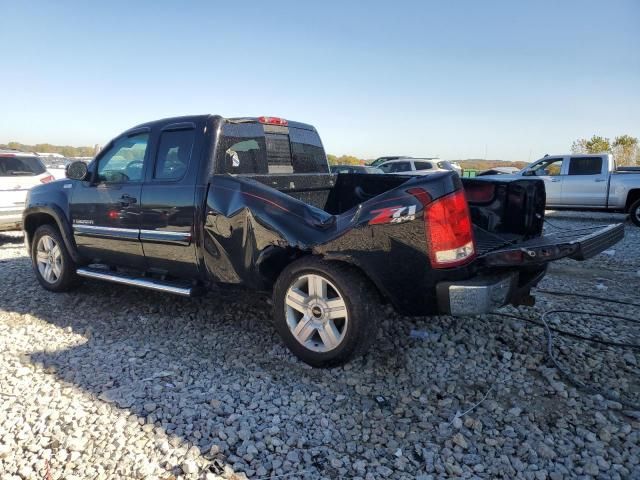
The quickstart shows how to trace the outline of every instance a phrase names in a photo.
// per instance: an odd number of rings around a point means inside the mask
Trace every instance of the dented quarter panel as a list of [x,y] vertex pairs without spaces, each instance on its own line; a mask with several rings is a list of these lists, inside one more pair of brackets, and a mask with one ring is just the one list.
[[[422,204],[407,190],[421,188],[434,200],[461,187],[459,177],[448,173],[443,175],[407,179],[405,183],[339,214],[330,214],[253,180],[237,176],[217,175],[212,177],[207,196],[202,247],[207,273],[217,282],[242,284],[252,288],[269,289],[282,268],[299,255],[314,254],[352,264],[363,271],[386,297],[390,299],[399,310],[408,313],[425,311],[435,307],[435,284],[442,279],[463,278],[469,275],[469,268],[455,268],[444,271],[431,269],[426,243]],[[380,223],[371,222],[388,212],[388,221]]]

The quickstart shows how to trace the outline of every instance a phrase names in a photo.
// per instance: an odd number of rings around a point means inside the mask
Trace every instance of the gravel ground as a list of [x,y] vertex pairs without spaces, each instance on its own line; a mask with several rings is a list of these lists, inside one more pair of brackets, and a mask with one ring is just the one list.
[[[564,382],[545,360],[543,330],[532,324],[495,315],[454,319],[450,317],[402,318],[387,307],[374,349],[365,358],[331,370],[312,369],[295,360],[282,345],[270,323],[270,309],[263,298],[244,294],[185,299],[117,285],[88,281],[72,294],[51,294],[36,285],[19,233],[0,233],[0,479],[171,478],[308,478],[419,479],[452,477],[473,478],[640,478],[640,413],[623,405],[624,401],[640,403],[639,351],[555,337],[557,359],[579,379],[622,399],[622,403],[579,391]],[[624,242],[587,262],[557,261],[540,287],[637,301],[640,282],[640,229],[628,225]],[[558,327],[621,342],[638,342],[638,326],[583,314],[559,314],[548,319]],[[563,307],[640,318],[638,308],[596,301],[539,294],[537,307],[502,310],[535,318],[544,310]],[[573,228],[587,222],[607,223],[607,216],[550,213],[549,218],[558,228]]]

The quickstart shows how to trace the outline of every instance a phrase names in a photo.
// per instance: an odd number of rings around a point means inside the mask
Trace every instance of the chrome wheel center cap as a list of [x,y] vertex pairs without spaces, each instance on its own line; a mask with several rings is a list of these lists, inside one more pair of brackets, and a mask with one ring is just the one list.
[[307,310],[307,314],[312,321],[317,325],[321,325],[327,318],[326,312],[328,311],[327,306],[322,299],[318,298],[313,298],[309,303]]

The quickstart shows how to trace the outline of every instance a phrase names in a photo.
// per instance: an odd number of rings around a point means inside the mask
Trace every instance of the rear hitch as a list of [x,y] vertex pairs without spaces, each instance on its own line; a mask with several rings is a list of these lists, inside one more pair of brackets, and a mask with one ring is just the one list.
[[535,306],[536,300],[534,296],[529,293],[526,293],[516,298],[511,304],[514,306],[526,306],[531,307]]

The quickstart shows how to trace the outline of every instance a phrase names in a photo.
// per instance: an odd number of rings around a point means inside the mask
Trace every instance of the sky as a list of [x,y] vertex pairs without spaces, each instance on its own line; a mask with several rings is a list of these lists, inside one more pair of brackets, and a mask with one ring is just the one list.
[[372,158],[384,155],[437,155],[447,159],[482,158],[532,161],[547,153],[568,152],[573,140],[597,134],[612,137],[626,133],[640,138],[640,0],[584,1],[327,1],[165,1],[53,2],[0,0],[0,142],[69,144],[74,146],[102,144],[137,123],[173,115],[211,113],[232,117],[270,115],[315,124],[329,153]]

